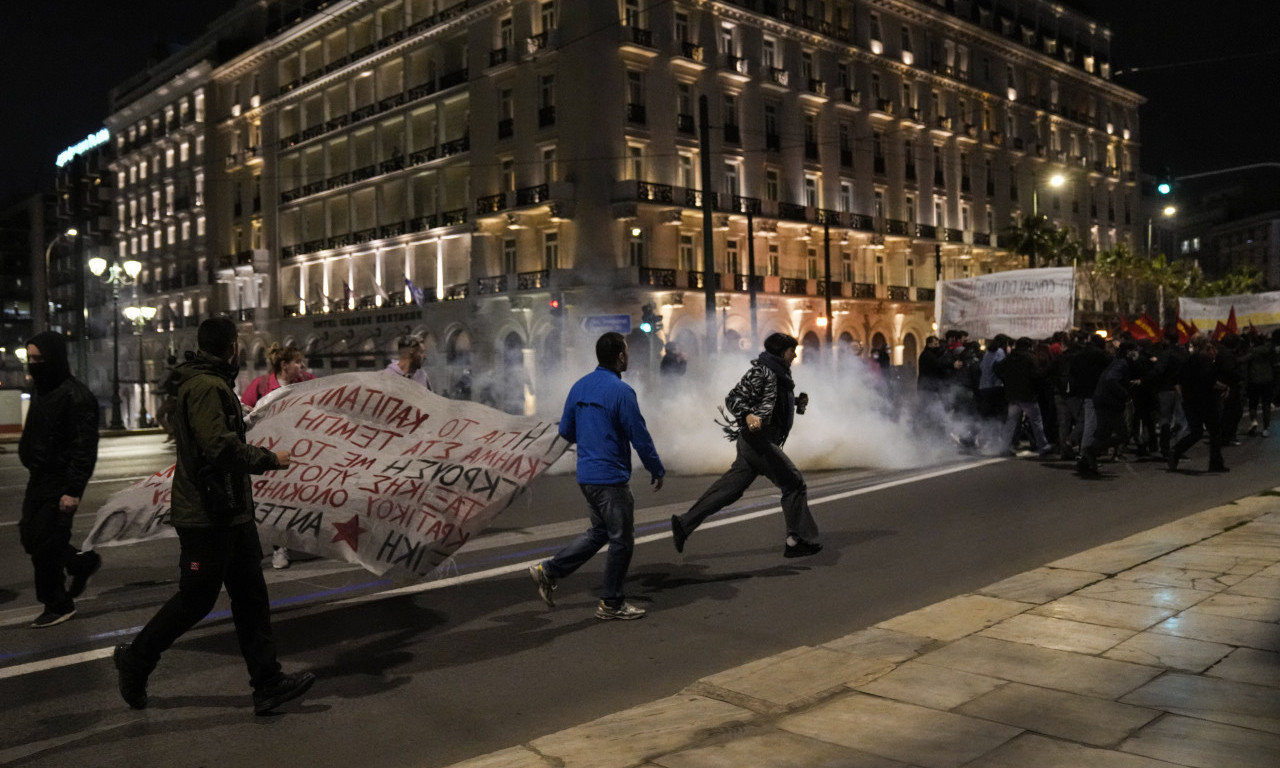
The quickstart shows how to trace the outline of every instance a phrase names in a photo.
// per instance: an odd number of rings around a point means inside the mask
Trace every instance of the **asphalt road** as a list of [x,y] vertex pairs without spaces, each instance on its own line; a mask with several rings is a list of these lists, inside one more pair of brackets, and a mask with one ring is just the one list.
[[[810,496],[827,548],[815,558],[784,561],[776,493],[759,482],[744,499],[691,537],[682,556],[674,553],[666,520],[704,490],[711,477],[671,477],[658,495],[636,482],[638,545],[627,589],[633,600],[651,611],[641,622],[599,622],[592,617],[603,557],[561,583],[556,610],[544,608],[523,566],[556,550],[583,527],[581,500],[570,476],[545,477],[485,535],[460,552],[442,581],[395,585],[343,564],[310,560],[279,572],[268,570],[278,642],[286,669],[312,669],[321,678],[307,698],[271,717],[255,717],[225,604],[168,652],[151,678],[152,705],[137,713],[118,700],[109,648],[132,635],[175,589],[176,539],[112,548],[71,622],[43,631],[25,626],[39,612],[16,526],[25,475],[11,450],[0,455],[0,568],[0,763],[37,766],[244,766],[268,763],[310,766],[442,766],[674,693],[700,677],[800,645],[820,643],[1087,548],[1274,486],[1275,439],[1228,449],[1231,474],[1166,473],[1161,462],[1106,465],[1102,481],[1081,481],[1066,463],[969,459],[908,471],[843,471],[810,474]],[[108,440],[84,506],[89,510],[134,478],[166,465],[172,456],[154,436]],[[88,530],[89,515],[77,521],[76,537]],[[1187,466],[1204,467],[1203,447]]]

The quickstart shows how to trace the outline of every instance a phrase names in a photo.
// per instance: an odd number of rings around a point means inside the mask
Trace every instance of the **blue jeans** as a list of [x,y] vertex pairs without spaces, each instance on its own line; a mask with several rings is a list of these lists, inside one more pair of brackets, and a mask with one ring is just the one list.
[[624,602],[624,583],[632,556],[634,544],[634,500],[627,483],[617,485],[597,485],[579,484],[589,506],[591,527],[553,557],[542,564],[545,572],[554,580],[570,575],[589,560],[607,543],[609,547],[605,567],[602,599],[607,605],[617,608]]

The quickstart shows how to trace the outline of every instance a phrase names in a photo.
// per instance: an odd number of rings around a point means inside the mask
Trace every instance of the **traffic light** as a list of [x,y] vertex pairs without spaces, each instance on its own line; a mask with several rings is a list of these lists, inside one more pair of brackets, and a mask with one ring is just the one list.
[[646,304],[642,308],[642,314],[640,326],[641,331],[647,334],[656,332],[661,330],[663,326],[663,320],[660,314],[656,313],[656,305],[651,302]]
[[1156,190],[1159,195],[1163,196],[1167,196],[1171,194],[1174,188],[1174,178],[1171,172],[1166,167],[1157,179]]
[[563,315],[565,308],[562,295],[560,294],[556,294],[549,299],[548,304],[552,317],[559,317]]

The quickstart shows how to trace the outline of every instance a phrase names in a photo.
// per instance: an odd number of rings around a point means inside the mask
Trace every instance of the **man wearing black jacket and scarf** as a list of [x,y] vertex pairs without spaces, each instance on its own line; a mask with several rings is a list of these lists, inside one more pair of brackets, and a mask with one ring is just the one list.
[[786,334],[774,333],[765,339],[763,351],[726,398],[726,404],[737,425],[726,430],[736,442],[737,456],[729,470],[711,485],[685,515],[673,515],[671,521],[674,543],[678,552],[682,552],[686,539],[706,518],[737,500],[759,475],[763,475],[782,491],[782,505],[786,527],[785,558],[811,556],[821,550],[818,530],[807,503],[807,488],[803,476],[781,449],[792,427],[796,410],[803,414],[808,395],[796,397],[790,368],[796,356],[797,339]]
[[70,619],[75,613],[74,598],[82,593],[89,577],[99,569],[102,558],[94,551],[80,552],[70,544],[72,520],[96,463],[99,434],[97,400],[85,385],[70,375],[65,339],[56,332],[42,332],[27,343],[27,365],[35,390],[19,444],[20,459],[30,473],[19,525],[21,542],[34,563],[36,597],[44,606],[44,612],[30,625],[37,628],[51,627]]

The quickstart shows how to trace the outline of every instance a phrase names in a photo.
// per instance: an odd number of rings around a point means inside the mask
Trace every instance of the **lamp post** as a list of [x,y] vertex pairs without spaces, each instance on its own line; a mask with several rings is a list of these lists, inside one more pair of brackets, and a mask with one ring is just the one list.
[[51,239],[46,248],[44,256],[44,270],[43,274],[44,282],[44,299],[43,304],[45,312],[44,324],[47,329],[51,328],[52,324],[54,304],[52,292],[50,262],[52,249],[62,240],[76,237],[80,233],[74,228],[68,228]]
[[92,257],[88,264],[91,273],[98,277],[106,284],[111,286],[112,296],[113,346],[112,413],[108,428],[112,430],[124,430],[124,426],[121,413],[121,401],[119,389],[119,290],[121,286],[134,282],[141,270],[141,262],[134,260],[127,260],[122,263],[117,260],[108,263],[106,259],[99,257]]
[[[1032,219],[1034,228],[1031,234],[1029,261],[1029,268],[1035,268],[1040,225],[1040,218],[1038,208],[1038,173],[1033,170],[1032,201]],[[1060,173],[1054,173],[1049,180],[1050,186],[1057,188],[1065,185],[1065,177]]]
[[146,326],[154,317],[157,311],[155,307],[149,306],[129,306],[124,308],[123,313],[127,319],[133,323],[138,342],[138,358],[140,395],[137,428],[141,429],[147,427],[148,417],[146,406],[146,380],[145,361],[143,353],[143,332]]
[[[1153,254],[1153,217],[1149,215],[1147,225],[1146,251],[1148,259],[1152,258]],[[1177,212],[1176,206],[1171,205],[1166,205],[1161,212],[1165,218],[1172,218]]]

